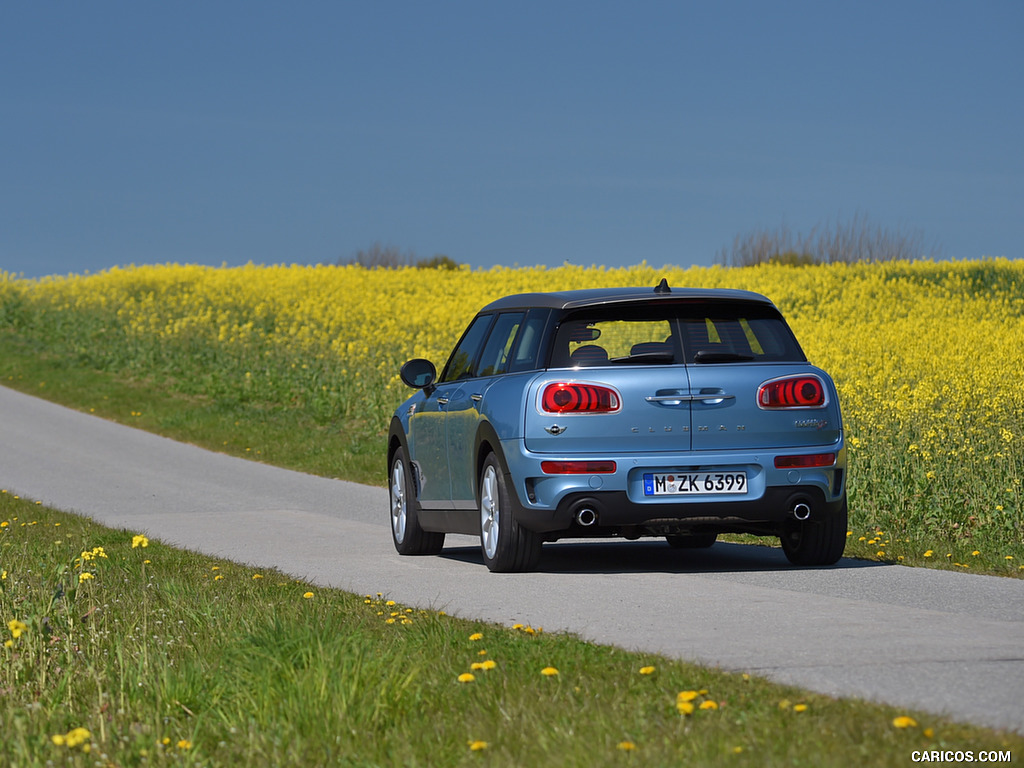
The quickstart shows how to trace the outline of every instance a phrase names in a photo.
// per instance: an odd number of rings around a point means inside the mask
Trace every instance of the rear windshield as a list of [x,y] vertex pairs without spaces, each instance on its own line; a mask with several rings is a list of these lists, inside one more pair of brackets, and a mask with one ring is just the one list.
[[751,302],[703,302],[662,302],[628,306],[608,305],[580,310],[567,315],[559,325],[552,350],[551,367],[696,363],[779,362],[804,362],[806,358],[785,321],[773,307]]

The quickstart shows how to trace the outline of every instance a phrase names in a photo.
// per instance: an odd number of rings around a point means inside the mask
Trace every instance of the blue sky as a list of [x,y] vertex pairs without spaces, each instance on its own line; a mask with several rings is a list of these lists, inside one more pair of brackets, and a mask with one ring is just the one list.
[[0,18],[0,270],[32,276],[101,270],[131,263],[333,263],[377,242],[427,257],[440,253],[476,267],[546,264],[708,264],[740,234],[783,226],[795,232],[863,215],[873,226],[922,235],[951,258],[1024,255],[1024,2],[515,2],[91,2],[5,3]]

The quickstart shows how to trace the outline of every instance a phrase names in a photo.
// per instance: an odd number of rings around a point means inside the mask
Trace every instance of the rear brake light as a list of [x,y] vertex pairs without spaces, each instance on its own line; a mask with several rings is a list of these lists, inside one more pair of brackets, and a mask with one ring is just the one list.
[[775,467],[779,469],[824,467],[831,466],[835,463],[836,454],[832,453],[824,453],[822,454],[816,454],[789,456],[782,456],[776,457],[774,461]]
[[546,474],[594,474],[615,473],[617,464],[613,461],[605,461],[585,460],[583,461],[541,461],[541,469]]
[[807,408],[824,406],[826,399],[824,385],[820,379],[814,376],[797,376],[766,382],[759,387],[757,398],[760,408]]
[[543,391],[541,402],[543,410],[552,413],[605,413],[618,411],[620,407],[620,398],[616,391],[608,387],[592,384],[559,382],[549,384]]

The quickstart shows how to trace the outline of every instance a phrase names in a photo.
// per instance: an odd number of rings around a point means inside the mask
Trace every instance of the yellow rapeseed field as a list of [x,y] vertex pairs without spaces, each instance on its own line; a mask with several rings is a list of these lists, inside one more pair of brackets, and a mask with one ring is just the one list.
[[0,272],[0,324],[96,367],[147,376],[162,376],[187,393],[303,407],[324,421],[372,418],[384,432],[391,409],[409,393],[396,376],[402,361],[427,356],[440,366],[466,324],[483,304],[510,293],[622,285],[654,286],[663,276],[674,286],[745,288],[768,295],[786,315],[811,361],[831,372],[839,388],[851,451],[851,512],[858,525],[885,527],[897,535],[901,526],[922,524],[945,533],[995,527],[1008,540],[1022,542],[1021,442],[1024,426],[1024,261],[988,259],[968,262],[910,262],[792,267],[768,265],[745,268],[655,268],[646,264],[620,269],[572,267],[477,270],[370,270],[356,266],[250,266],[234,268],[170,265],[115,268],[98,274],[25,280]]

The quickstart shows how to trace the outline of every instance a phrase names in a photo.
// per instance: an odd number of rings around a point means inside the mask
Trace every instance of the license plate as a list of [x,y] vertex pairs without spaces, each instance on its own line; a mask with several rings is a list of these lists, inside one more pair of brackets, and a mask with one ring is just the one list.
[[644,494],[648,496],[677,495],[711,495],[742,494],[747,491],[747,480],[745,472],[685,472],[681,473],[644,473]]

